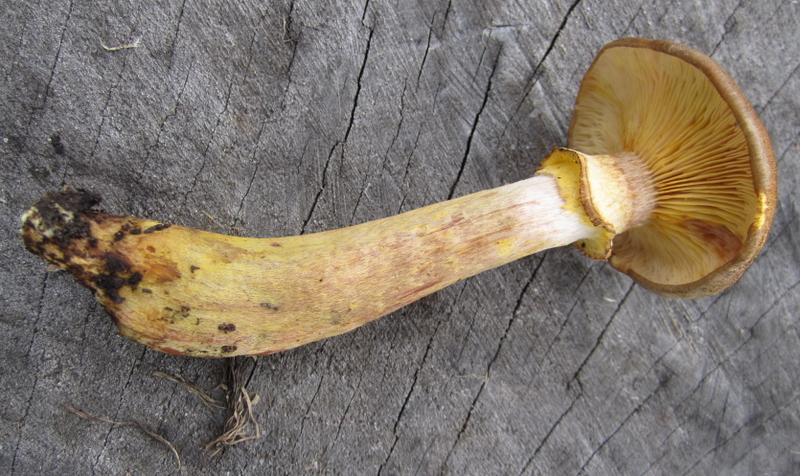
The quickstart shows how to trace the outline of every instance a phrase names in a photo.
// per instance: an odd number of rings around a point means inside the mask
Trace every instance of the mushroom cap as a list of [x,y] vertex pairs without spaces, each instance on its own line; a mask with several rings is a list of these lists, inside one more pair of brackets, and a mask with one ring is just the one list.
[[633,155],[641,159],[649,173],[655,190],[654,205],[648,220],[614,236],[609,258],[610,263],[649,290],[666,297],[691,298],[716,294],[734,283],[753,260],[765,242],[774,214],[777,188],[775,159],[768,136],[757,115],[733,80],[709,57],[691,48],[671,42],[638,38],[626,38],[609,43],[598,54],[581,83],[568,136],[569,147],[586,154],[601,155]]

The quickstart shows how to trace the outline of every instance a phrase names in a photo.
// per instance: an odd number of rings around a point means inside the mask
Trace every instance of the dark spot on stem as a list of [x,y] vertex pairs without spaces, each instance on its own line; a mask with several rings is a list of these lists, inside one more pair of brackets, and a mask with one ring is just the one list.
[[276,306],[274,306],[267,302],[263,302],[259,304],[261,305],[259,306],[272,310],[277,311],[280,309]]
[[[44,238],[62,249],[67,249],[73,240],[91,237],[89,222],[82,219],[82,215],[91,213],[90,209],[102,201],[99,195],[79,189],[66,188],[62,191],[47,193],[33,207],[40,220],[39,224],[35,227],[31,224],[30,228],[34,228],[42,230],[49,230],[52,234],[52,238]],[[32,243],[26,241],[26,245],[30,251],[39,254]]]
[[226,333],[232,332],[236,330],[236,328],[235,324],[229,323],[225,324],[225,323],[218,325],[218,329],[223,332]]
[[105,262],[105,268],[109,273],[116,274],[125,272],[129,271],[131,267],[128,261],[122,256],[115,253],[110,252],[106,252],[102,254],[102,258]]
[[138,235],[142,233],[142,230],[139,228],[135,228],[129,232],[131,233],[129,234],[134,235]]
[[171,307],[164,307],[164,311],[160,319],[174,325],[175,322],[183,319],[189,317],[190,313],[190,308],[186,306],[181,306],[178,310]]
[[159,223],[144,230],[143,233],[151,233],[155,231],[160,231],[170,227],[172,225],[168,224]]
[[231,353],[237,350],[237,346],[233,345],[227,345],[221,347],[221,352],[224,353]]
[[144,293],[152,294],[152,290],[151,290],[147,288],[143,288],[140,290]]
[[113,302],[117,304],[122,303],[125,299],[119,295],[118,291],[125,283],[125,279],[115,274],[101,274],[92,278],[92,280],[100,291],[101,289],[105,295]]
[[134,272],[129,276],[127,280],[127,284],[133,288],[134,288],[142,281],[143,277],[143,275],[139,272]]
[[202,269],[200,267],[193,265],[191,265],[190,268],[190,272],[193,273],[194,273],[195,269],[196,270]]

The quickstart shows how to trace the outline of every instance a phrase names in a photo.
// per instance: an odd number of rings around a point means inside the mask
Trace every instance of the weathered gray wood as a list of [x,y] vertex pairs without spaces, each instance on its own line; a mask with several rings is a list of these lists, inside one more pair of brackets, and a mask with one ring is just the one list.
[[[175,443],[185,465],[180,474],[685,474],[800,474],[799,306],[800,258],[797,183],[800,176],[800,47],[797,40],[800,10],[798,2],[766,0],[698,2],[568,1],[542,2],[347,2],[340,0],[264,2],[44,2],[10,0],[3,5],[0,129],[0,296],[2,417],[0,421],[0,472],[7,474],[173,474],[171,453],[135,429],[82,420],[58,405],[63,402],[104,418],[142,421]],[[222,414],[208,411],[194,396],[152,372],[179,373],[208,389],[220,380],[222,362],[165,356],[122,338],[88,292],[24,251],[17,237],[18,216],[44,192],[69,184],[101,192],[106,209],[220,232],[259,236],[307,233],[366,221],[529,176],[552,146],[563,143],[578,82],[598,49],[613,38],[635,35],[679,40],[710,54],[726,68],[750,98],[772,135],[780,171],[780,202],[773,231],[763,253],[737,285],[719,296],[691,301],[669,301],[653,296],[604,264],[590,261],[570,249],[548,251],[462,282],[349,334],[258,360],[249,388],[263,397],[255,411],[264,435],[211,460],[199,448],[219,432]],[[136,41],[139,47],[114,51],[103,49]]]

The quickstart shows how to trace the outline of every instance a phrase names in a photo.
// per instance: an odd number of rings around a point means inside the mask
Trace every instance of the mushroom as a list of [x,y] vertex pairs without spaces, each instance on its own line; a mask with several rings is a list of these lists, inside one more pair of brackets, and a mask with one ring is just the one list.
[[776,195],[774,158],[763,125],[734,82],[709,57],[679,44],[644,39],[622,39],[605,46],[591,65],[580,87],[568,137],[569,148],[555,149],[532,178],[353,227],[294,237],[258,239],[226,236],[142,219],[105,214],[92,209],[100,198],[88,192],[70,189],[47,194],[23,216],[22,237],[28,250],[70,271],[79,282],[91,289],[125,336],[167,353],[212,357],[267,354],[346,332],[458,281],[541,250],[573,243],[590,258],[606,260],[649,290],[666,297],[697,297],[719,292],[736,281],[764,243],[773,217]]

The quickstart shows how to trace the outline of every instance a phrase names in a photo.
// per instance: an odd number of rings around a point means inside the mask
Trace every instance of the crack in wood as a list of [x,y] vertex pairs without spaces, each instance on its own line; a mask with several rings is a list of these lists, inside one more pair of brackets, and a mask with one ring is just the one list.
[[632,283],[620,301],[609,319],[605,324],[603,328],[597,336],[594,344],[592,348],[581,363],[579,365],[577,369],[569,380],[568,382],[577,381],[584,367],[589,361],[599,347],[606,333],[613,323],[615,318],[626,302],[634,288],[636,284]]
[[473,119],[470,130],[467,137],[466,144],[459,169],[448,194],[448,200],[454,198],[457,187],[460,181],[466,166],[480,118],[486,107],[492,88],[492,82],[498,66],[498,62],[502,49],[498,49],[497,53],[494,58],[491,70],[486,85],[481,103]]
[[337,147],[341,145],[341,155],[344,156],[344,149],[355,121],[355,113],[357,109],[359,98],[362,88],[362,81],[369,55],[370,47],[374,32],[374,29],[368,28],[369,34],[367,38],[363,59],[357,78],[356,85],[356,90],[354,94],[353,103],[348,120],[348,123],[342,140],[335,143],[329,153],[322,174],[322,183],[316,194],[306,218],[301,228],[301,234],[305,234],[307,227],[313,216],[322,194],[326,188],[327,184],[327,174]]
[[[16,463],[20,445],[22,438],[22,433],[36,393],[36,389],[39,379],[39,371],[34,373],[30,392],[26,401],[24,410],[18,424],[17,433],[17,437],[11,463],[11,474],[15,474]],[[33,361],[30,357],[38,332],[38,325],[41,318],[44,307],[46,290],[50,272],[44,272],[40,287],[40,295],[37,307],[36,317],[33,324],[33,328],[31,338],[26,353],[26,357]]]
[[170,44],[167,49],[169,56],[169,70],[171,71],[174,64],[174,58],[176,47],[182,24],[186,5],[186,0],[182,0],[181,4],[179,8],[177,18],[175,21],[174,35],[172,36]]
[[582,392],[579,392],[570,403],[567,409],[561,413],[545,434],[541,441],[533,451],[522,467],[518,474],[520,476],[526,473],[534,463],[536,457],[547,443],[552,435],[559,426],[566,416],[570,414],[575,404],[581,399]]
[[503,127],[500,136],[500,141],[504,138],[507,130],[511,123],[518,115],[520,110],[539,79],[539,73],[544,63],[553,49],[562,32],[566,27],[567,23],[573,12],[582,0],[574,0],[563,16],[561,22],[554,33],[543,55],[533,69],[527,82],[527,86],[521,95],[521,98],[517,104],[509,119]]
[[577,474],[587,474],[586,469],[598,453],[600,453],[606,446],[619,432],[634,415],[637,415],[642,408],[647,405],[650,400],[662,387],[659,383],[659,386],[652,392],[640,403],[630,411],[614,430],[608,435],[605,438],[592,452],[581,467]]
[[451,456],[461,440],[462,436],[468,427],[470,420],[479,400],[482,395],[491,376],[492,369],[499,356],[504,343],[507,338],[511,328],[516,320],[518,313],[521,308],[523,299],[535,279],[543,261],[542,259],[533,271],[529,279],[520,292],[515,305],[508,320],[503,334],[498,341],[494,354],[487,364],[486,368],[485,377],[482,381],[480,386],[474,397],[467,414],[457,435],[443,463],[443,467],[447,466]]
[[429,340],[421,360],[414,372],[409,389],[404,398],[400,409],[396,417],[392,431],[394,438],[391,446],[377,472],[377,476],[380,476],[394,453],[395,448],[399,440],[398,427],[402,419],[418,381],[419,375],[426,363],[430,352],[433,346],[433,342],[438,333],[438,329],[442,321],[438,320]]
[[721,45],[725,40],[728,34],[735,28],[736,24],[736,20],[735,16],[742,4],[743,3],[739,2],[732,11],[723,23],[723,32],[719,39],[716,43],[711,49],[709,56],[713,58]]
[[71,19],[74,6],[74,1],[70,0],[65,18],[60,31],[58,45],[56,48],[52,65],[50,68],[49,76],[43,94],[41,104],[35,105],[31,108],[31,112],[28,118],[27,129],[29,130],[33,122],[34,116],[36,111],[44,109],[47,104],[47,100],[50,96],[52,91],[52,85],[60,59],[65,38],[69,24]]

